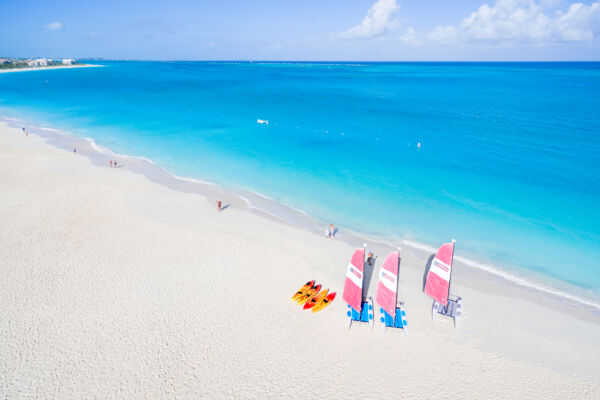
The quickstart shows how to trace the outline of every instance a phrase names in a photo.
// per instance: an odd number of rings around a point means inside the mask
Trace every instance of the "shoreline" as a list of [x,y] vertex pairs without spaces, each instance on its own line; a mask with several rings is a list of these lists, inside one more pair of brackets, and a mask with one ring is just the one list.
[[37,67],[10,68],[8,69],[0,69],[0,73],[20,72],[35,71],[54,70],[58,69],[79,68],[98,67],[102,67],[102,65],[88,64],[77,64],[75,65],[59,65],[55,66]]
[[[63,142],[32,133],[27,138],[16,128],[0,124],[0,180],[4,186],[0,196],[0,247],[5,265],[0,281],[0,337],[2,391],[9,397],[103,397],[156,398],[160,397],[255,398],[295,397],[308,386],[330,398],[367,397],[385,398],[402,393],[410,397],[479,398],[596,398],[599,394],[600,316],[548,299],[538,293],[492,279],[483,271],[458,269],[451,290],[464,298],[463,317],[456,329],[448,318],[431,321],[431,299],[422,293],[423,258],[429,256],[427,250],[403,250],[400,270],[399,299],[405,302],[409,329],[408,336],[397,330],[382,332],[377,322],[373,331],[358,323],[348,330],[342,296],[344,272],[355,246],[247,211],[240,199],[219,214],[215,210],[212,195],[229,195],[222,191],[205,195],[192,190],[196,183],[183,180],[175,190],[142,174],[138,168],[147,163],[129,157],[98,154],[89,140],[74,137]],[[339,295],[328,308],[316,314],[301,310],[288,299],[308,279],[314,279]],[[375,267],[364,272],[367,295],[375,297],[376,278],[387,248],[380,247]],[[312,368],[297,368],[315,361],[315,355],[336,365],[326,374],[315,374]],[[123,168],[110,169],[106,160],[117,159]],[[77,153],[56,143],[77,145]],[[371,384],[357,387],[357,379],[363,379]]]
[[[33,122],[0,115],[0,122],[15,127],[25,126],[31,133],[36,134],[57,148],[69,151],[77,144],[78,153],[87,157],[96,165],[105,166],[109,157],[120,160],[128,169],[170,189],[188,193],[201,194],[214,203],[214,199],[227,199],[223,204],[230,202],[236,207],[270,220],[297,227],[319,236],[328,223],[312,216],[303,211],[280,203],[266,195],[248,190],[222,186],[212,182],[174,174],[148,158],[132,155],[116,153],[109,149],[96,143],[92,138],[76,136],[50,127],[38,126]],[[461,279],[469,280],[469,275],[475,273],[491,281],[512,286],[525,293],[533,291],[550,304],[557,304],[567,310],[574,307],[583,311],[582,317],[589,312],[600,318],[600,298],[597,294],[569,283],[516,266],[500,266],[489,260],[479,261],[474,257],[464,253],[459,250],[454,261],[454,274]],[[366,242],[378,255],[394,250],[399,246],[410,252],[414,256],[421,259],[425,265],[427,258],[438,249],[432,245],[402,238],[388,238],[363,233],[343,227],[335,238],[356,247]],[[475,279],[471,284],[478,284]]]

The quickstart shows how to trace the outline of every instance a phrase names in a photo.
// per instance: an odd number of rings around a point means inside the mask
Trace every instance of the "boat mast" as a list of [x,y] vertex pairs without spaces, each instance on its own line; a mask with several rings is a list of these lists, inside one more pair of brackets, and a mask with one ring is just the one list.
[[450,274],[448,288],[447,301],[449,301],[450,293],[451,283],[453,268],[454,250],[456,241],[457,240],[453,239],[452,240],[453,247],[452,254],[450,269]]
[[[366,253],[367,243],[363,243],[363,269],[361,287],[361,308],[363,300],[366,300],[366,296],[364,296],[365,292],[364,283],[364,276],[366,272],[365,261],[366,263]],[[367,289],[367,294],[368,292],[368,287]]]
[[398,293],[399,283],[400,265],[400,260],[401,262],[400,255],[401,247],[399,247],[397,248],[398,252],[398,266],[397,270],[396,289],[396,307],[398,304]]

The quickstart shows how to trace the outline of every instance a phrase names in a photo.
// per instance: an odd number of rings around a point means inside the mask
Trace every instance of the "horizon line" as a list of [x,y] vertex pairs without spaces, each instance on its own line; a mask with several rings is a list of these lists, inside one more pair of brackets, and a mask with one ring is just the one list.
[[168,59],[146,58],[115,58],[93,57],[82,57],[73,59],[78,60],[93,60],[116,61],[145,61],[168,62],[246,62],[250,63],[257,62],[288,63],[599,63],[600,59],[596,60],[304,60],[300,59],[296,60],[258,59]]
[[600,59],[594,60],[421,60],[417,59],[413,60],[353,60],[349,59],[341,60],[321,60],[299,59],[292,60],[270,59],[237,59],[233,58],[229,59],[187,59],[183,58],[179,59],[143,58],[118,58],[96,57],[78,57],[34,56],[20,57],[0,55],[0,58],[15,59],[19,60],[45,58],[54,59],[60,59],[71,58],[75,60],[125,61],[143,61],[166,62],[245,62],[249,63],[258,62],[283,63],[599,63]]

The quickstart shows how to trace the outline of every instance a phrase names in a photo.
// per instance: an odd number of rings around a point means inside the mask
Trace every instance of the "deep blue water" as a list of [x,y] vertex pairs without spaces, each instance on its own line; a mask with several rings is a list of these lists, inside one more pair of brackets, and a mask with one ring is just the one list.
[[[502,264],[516,265],[598,292],[600,284],[600,63],[371,63],[349,64],[291,63],[125,62],[101,62],[106,67],[0,74],[0,113],[45,123],[94,140],[117,152],[147,157],[175,173],[259,192],[344,228],[393,237],[407,238],[436,246],[454,237],[459,250]],[[257,124],[257,118],[270,120],[270,125]]]

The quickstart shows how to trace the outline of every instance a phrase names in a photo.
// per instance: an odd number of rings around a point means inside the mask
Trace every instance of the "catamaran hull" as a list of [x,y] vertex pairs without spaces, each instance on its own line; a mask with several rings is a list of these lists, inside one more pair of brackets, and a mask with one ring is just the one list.
[[382,327],[382,331],[385,333],[387,327],[401,329],[404,331],[405,336],[407,336],[407,329],[406,312],[404,307],[405,306],[401,305],[396,308],[394,317],[386,312],[383,308],[380,308],[381,317],[380,318],[380,322]]
[[369,323],[368,321],[370,329],[372,331],[374,324],[374,313],[373,300],[370,296],[368,300],[369,313],[368,311]]
[[432,320],[434,319],[436,314],[440,314],[452,318],[454,322],[454,326],[457,327],[458,321],[462,315],[462,299],[463,298],[459,297],[455,300],[448,300],[448,304],[445,306],[435,300],[433,301],[432,310]]
[[[349,310],[347,313],[347,329],[350,330],[352,323],[351,311]],[[349,304],[348,307],[350,307]]]
[[371,331],[373,329],[374,323],[374,315],[373,300],[370,296],[366,302],[362,302],[361,307],[360,313],[358,312],[348,305],[347,314],[348,326],[349,330],[353,321],[368,323]]

